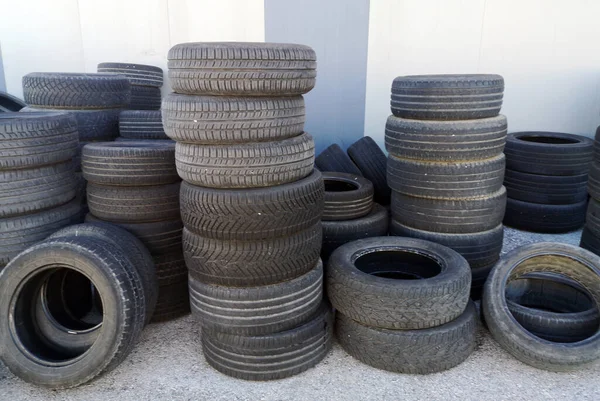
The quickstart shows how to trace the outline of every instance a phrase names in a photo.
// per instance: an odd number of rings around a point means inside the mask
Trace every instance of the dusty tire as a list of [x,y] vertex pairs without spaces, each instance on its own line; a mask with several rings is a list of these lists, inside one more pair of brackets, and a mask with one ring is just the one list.
[[504,185],[507,190],[507,197],[526,202],[545,204],[552,204],[561,205],[578,203],[587,199],[587,191],[588,175],[584,174],[573,176],[555,176],[524,173],[507,169],[504,178]]
[[585,227],[592,233],[596,236],[600,236],[600,201],[599,201],[592,197],[590,198],[586,215]]
[[131,88],[131,94],[130,101],[127,108],[134,110],[149,110],[156,111],[160,110],[161,106],[161,90],[155,87],[132,85]]
[[324,202],[324,208],[322,218],[325,221],[356,219],[369,214],[373,206],[373,186],[371,182],[363,177],[350,174],[331,172],[323,172],[323,178],[325,187]]
[[588,185],[588,190],[591,197],[597,200],[600,200],[600,159],[590,164],[589,178]]
[[165,133],[162,120],[161,111],[157,110],[126,110],[119,113],[119,132],[120,136],[127,139],[145,140],[170,139]]
[[188,269],[185,262],[183,254],[180,250],[173,252],[154,256],[154,260],[156,268],[156,273],[158,284],[161,288],[173,284],[183,282],[187,283],[188,277]]
[[352,174],[362,176],[362,174],[358,167],[354,164],[348,155],[336,143],[328,147],[317,156],[315,160],[315,165],[321,172],[336,172]]
[[365,136],[347,148],[347,152],[352,161],[359,169],[364,177],[372,182],[374,189],[374,201],[382,205],[388,205],[390,202],[391,191],[387,183],[386,171],[387,165],[387,158],[381,149],[371,137]]
[[128,63],[120,63],[104,62],[98,64],[97,69],[98,73],[109,74],[116,74],[127,77],[131,85],[135,85],[155,87],[160,88],[163,84],[163,70],[158,67],[149,65]]
[[150,323],[157,323],[172,320],[186,315],[190,313],[190,305],[188,287],[188,281],[186,280],[159,287],[159,294],[156,307]]
[[587,200],[578,203],[565,205],[551,205],[526,202],[508,198],[506,206],[506,213],[503,221],[505,225],[515,228],[527,231],[546,233],[562,233],[576,230],[584,225],[587,206]]
[[580,247],[600,256],[600,238],[595,234],[586,226],[585,226],[582,232],[580,243]]

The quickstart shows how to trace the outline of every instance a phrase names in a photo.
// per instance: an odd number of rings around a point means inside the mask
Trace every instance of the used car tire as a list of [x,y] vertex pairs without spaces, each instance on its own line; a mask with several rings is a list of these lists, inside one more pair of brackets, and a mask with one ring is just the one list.
[[526,202],[509,198],[508,197],[506,207],[506,213],[503,221],[505,225],[527,231],[546,233],[562,233],[576,230],[584,225],[587,206],[587,199],[574,204],[562,205],[541,204]]
[[544,204],[558,204],[556,205],[572,204],[587,200],[587,192],[588,174],[583,174],[571,176],[556,176],[537,174],[524,173],[507,169],[504,178],[504,185],[507,190],[507,197],[526,202]]
[[133,85],[131,87],[131,92],[130,101],[128,105],[128,108],[136,110],[160,110],[161,106],[161,90],[156,87]]
[[338,172],[352,174],[362,176],[362,174],[358,167],[354,164],[348,155],[342,150],[340,146],[336,144],[332,144],[320,153],[315,160],[315,165],[321,172]]
[[190,313],[190,302],[188,288],[188,280],[178,281],[171,284],[160,286],[156,308],[150,322],[153,323],[158,323],[167,321],[184,316]]
[[586,213],[586,217],[585,226],[588,230],[596,236],[600,236],[600,201],[596,200],[595,198],[591,197],[589,201],[588,208]]
[[374,189],[374,201],[382,205],[389,205],[390,201],[391,191],[387,183],[386,171],[387,167],[387,158],[381,149],[371,137],[365,136],[348,147],[347,152],[352,161],[359,169],[364,177],[372,182]]
[[593,232],[589,229],[587,224],[582,231],[580,242],[580,247],[589,251],[597,255],[600,255],[600,238]]
[[325,187],[324,200],[324,207],[322,220],[349,220],[358,218],[368,214],[371,210],[373,206],[373,186],[371,182],[365,178],[351,174],[332,172],[323,172],[323,178]]
[[149,65],[128,63],[122,63],[104,62],[97,65],[97,72],[105,74],[117,74],[126,77],[132,85],[146,86],[160,88],[163,84],[163,70],[158,67]]
[[588,179],[589,179],[588,184],[588,190],[591,197],[595,199],[600,200],[600,159],[590,164],[590,169]]
[[119,117],[119,133],[121,137],[129,139],[143,140],[170,139],[165,133],[163,126],[162,118],[160,110],[125,110],[120,112]]

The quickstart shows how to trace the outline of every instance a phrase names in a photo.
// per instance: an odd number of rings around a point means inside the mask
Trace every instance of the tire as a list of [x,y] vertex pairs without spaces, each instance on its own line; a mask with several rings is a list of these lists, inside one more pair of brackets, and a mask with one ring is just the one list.
[[159,287],[159,295],[156,308],[150,323],[157,323],[172,320],[186,315],[190,313],[190,305],[188,289],[188,281],[186,280]]
[[508,198],[506,206],[506,214],[504,218],[504,224],[508,226],[526,231],[545,233],[563,233],[573,231],[580,228],[584,225],[587,206],[587,200],[574,204],[564,205],[547,205],[520,201]]
[[373,208],[369,214],[361,218],[343,221],[322,221],[323,233],[323,241],[321,253],[321,258],[326,262],[334,250],[346,243],[360,239],[387,235],[388,231],[389,217],[388,209],[378,204],[374,204]]
[[39,113],[0,113],[0,170],[24,169],[54,164],[67,161],[74,157],[77,151],[78,142],[76,122],[73,117],[63,113],[43,112]]
[[491,271],[494,267],[497,262],[497,260],[492,263],[480,267],[472,268],[471,271],[472,278],[470,298],[474,301],[481,300],[485,283]]
[[389,155],[387,172],[388,184],[392,190],[410,196],[435,199],[456,199],[489,196],[501,190],[504,178],[505,160],[504,154],[492,158],[474,161],[452,162],[431,162],[397,158],[393,155]]
[[599,201],[592,197],[590,198],[586,215],[586,219],[585,226],[590,232],[596,236],[600,237],[600,201]]
[[384,205],[389,205],[390,201],[391,191],[387,183],[386,171],[387,167],[387,158],[381,149],[371,137],[365,136],[347,148],[347,152],[352,161],[359,169],[364,177],[373,183],[374,191],[374,198],[375,202]]
[[169,254],[155,255],[154,260],[156,267],[156,274],[159,286],[164,287],[173,284],[183,282],[187,283],[188,279],[188,269],[185,263],[183,254],[180,250]]
[[203,283],[190,276],[189,281],[190,300],[192,312],[201,323],[203,328],[220,332],[244,335],[256,335],[276,333],[294,328],[306,321],[317,311],[322,300],[323,265],[320,260],[313,269],[307,273],[292,280],[267,286],[239,288],[217,286]]
[[551,132],[528,131],[512,133],[507,136],[507,141],[504,153],[507,161],[507,169],[533,174],[564,176],[571,175],[580,175],[588,173],[593,157],[593,140],[579,135]]
[[203,237],[226,240],[257,240],[287,236],[315,225],[321,220],[323,206],[324,186],[321,173],[314,169],[312,174],[302,180],[275,187],[260,188],[241,191],[233,189],[211,189],[192,185],[184,181],[181,186],[181,217],[186,228]]
[[22,100],[3,91],[0,91],[0,112],[18,112],[23,108],[27,106]]
[[482,74],[472,74],[468,75],[421,75],[398,77],[392,82],[391,111],[395,116],[404,118],[420,120],[466,120],[487,118],[497,116],[501,110],[504,87],[504,80],[500,75]]
[[180,181],[175,165],[175,144],[159,141],[132,141],[130,142],[108,142],[87,144],[82,151],[82,169],[84,178],[88,181],[96,184],[122,186],[139,186],[172,184]]
[[594,139],[593,152],[593,160],[596,161],[600,161],[600,125],[596,130]]
[[393,219],[404,225],[421,230],[443,233],[473,233],[490,230],[502,223],[506,205],[506,191],[504,187],[489,197],[454,199],[437,199],[419,198],[405,195],[392,190],[392,197],[391,210]]
[[[83,238],[60,238],[40,243],[28,249],[16,258],[3,270],[0,282],[0,337],[2,341],[2,360],[12,373],[30,383],[56,389],[70,388],[86,383],[101,374],[112,370],[122,362],[138,341],[143,327],[146,311],[140,280],[125,255],[116,248],[101,241],[93,241]],[[111,318],[102,320],[102,328],[93,346],[83,353],[74,354],[54,346],[36,331],[35,314],[18,312],[25,310],[31,310],[39,292],[40,280],[47,277],[48,267],[55,267],[54,263],[64,266],[74,266],[88,277],[93,277],[93,283],[102,300],[105,314]],[[70,363],[56,363],[57,359],[62,360]],[[16,304],[11,299],[20,299]],[[16,327],[9,322],[16,321]],[[36,357],[32,359],[32,350]]]
[[204,356],[209,364],[221,373],[240,379],[247,380],[261,381],[281,379],[295,375],[307,370],[319,363],[328,353],[331,349],[333,340],[333,312],[324,301],[311,319],[299,326],[276,334],[257,336],[243,336],[221,333],[204,329],[202,333],[202,344]]
[[0,219],[19,215],[28,214],[59,206],[68,202],[75,197],[77,190],[77,183],[71,161],[57,164],[29,169],[0,171]]
[[398,330],[424,329],[441,325],[454,320],[463,313],[467,305],[471,283],[471,271],[467,262],[461,255],[447,247],[427,241],[409,238],[391,237],[374,237],[351,242],[339,247],[328,260],[326,279],[328,296],[334,308],[345,316],[367,326]]
[[400,118],[393,116],[388,116],[385,132],[385,145],[388,152],[400,158],[424,161],[450,162],[463,161],[471,161],[494,158],[502,154],[506,142],[507,126],[506,116],[499,115],[495,117],[472,120],[452,121],[426,121]]
[[130,99],[130,83],[125,77],[106,74],[74,73],[47,73],[35,72],[23,76],[23,89],[24,99],[26,103],[35,107],[47,107],[65,109],[95,109],[118,108],[126,107]]
[[555,243],[538,243],[517,248],[505,255],[491,272],[485,285],[482,301],[482,305],[486,323],[494,339],[507,351],[519,360],[536,368],[554,371],[571,371],[590,364],[600,358],[600,332],[597,328],[593,336],[584,341],[569,344],[549,342],[538,337],[526,330],[512,317],[505,298],[505,289],[508,281],[517,279],[527,274],[539,272],[560,274],[576,282],[585,289],[594,289],[590,293],[596,306],[600,305],[600,294],[597,290],[600,286],[600,258],[589,251],[571,245]]
[[336,336],[341,347],[353,357],[364,363],[376,368],[399,373],[412,374],[427,374],[447,370],[458,365],[466,360],[476,347],[476,335],[477,321],[476,310],[473,302],[469,302],[465,310],[457,319],[436,327],[418,330],[392,330],[376,328],[363,325],[337,312],[336,317]]
[[345,173],[325,172],[323,178],[325,187],[324,202],[324,209],[322,217],[323,221],[350,220],[362,217],[370,213],[373,206],[373,186],[371,182],[363,177]]
[[580,243],[580,247],[589,251],[597,255],[600,255],[600,238],[596,235],[586,226],[585,226],[582,232]]
[[591,197],[597,200],[600,200],[600,159],[590,164],[589,178],[588,185],[588,190]]
[[456,234],[440,233],[415,229],[404,225],[392,219],[390,226],[390,235],[420,239],[437,243],[450,248],[462,255],[469,263],[471,269],[477,268],[495,263],[499,258],[503,243],[504,230],[501,224],[490,230],[474,233]]
[[160,68],[155,66],[140,64],[103,62],[98,64],[97,69],[98,73],[107,74],[116,74],[127,77],[131,85],[146,86],[160,88],[163,84],[163,70]]
[[160,110],[161,106],[161,92],[159,88],[146,86],[131,85],[131,94],[130,101],[127,107],[133,110]]
[[119,113],[119,132],[122,138],[140,140],[153,140],[162,139],[166,140],[170,138],[165,133],[162,120],[161,111],[157,110],[126,110]]
[[315,160],[315,164],[318,169],[323,172],[337,172],[357,175],[362,177],[362,174],[358,167],[354,164],[348,155],[336,143],[328,147],[319,154]]
[[318,223],[312,227],[289,236],[270,239],[250,241],[220,240],[199,236],[184,228],[183,235],[184,253],[191,276],[203,283],[225,286],[240,287],[252,287],[275,284],[293,279],[302,275],[313,269],[319,258],[322,239],[322,226]]
[[91,214],[103,220],[119,223],[139,223],[178,219],[180,214],[179,209],[179,193],[180,183],[155,186],[133,187],[122,187],[99,185],[88,181],[87,190],[87,201]]
[[305,104],[302,96],[288,97],[249,97],[194,96],[171,93],[163,100],[162,109],[165,130],[169,137],[179,142],[199,144],[228,144],[254,142],[266,142],[279,141],[303,134],[305,119]]
[[504,184],[507,190],[507,197],[525,202],[554,205],[561,205],[578,203],[587,200],[587,189],[588,175],[584,174],[573,176],[554,176],[524,173],[512,170],[506,170],[504,180]]
[[193,95],[260,96],[287,96],[300,95],[308,92],[315,86],[316,72],[316,55],[313,49],[305,45],[269,43],[200,42],[198,43],[182,43],[171,48],[168,53],[168,74],[174,92]]

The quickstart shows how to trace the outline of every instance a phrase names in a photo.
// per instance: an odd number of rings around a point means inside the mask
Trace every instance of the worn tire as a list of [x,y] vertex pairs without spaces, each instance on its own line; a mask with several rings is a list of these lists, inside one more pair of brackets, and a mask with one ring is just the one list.
[[586,226],[583,228],[582,233],[580,240],[580,247],[594,253],[595,254],[600,256],[600,238],[595,234]]
[[588,190],[591,197],[597,200],[600,200],[600,159],[590,164],[590,169],[588,179],[589,179],[588,184]]
[[146,86],[160,88],[163,84],[163,70],[158,67],[149,65],[128,63],[122,63],[104,62],[98,64],[97,69],[98,73],[109,74],[117,74],[126,77],[132,85]]
[[325,187],[324,202],[324,208],[322,218],[323,221],[346,220],[352,220],[369,214],[373,206],[373,186],[371,182],[365,178],[351,174],[332,172],[323,172],[323,178]]
[[508,198],[506,206],[506,213],[503,221],[505,225],[526,231],[546,233],[562,233],[576,230],[580,228],[584,225],[587,206],[587,199],[574,204],[562,205],[552,205],[532,203]]
[[362,174],[358,167],[354,164],[348,155],[336,144],[332,144],[320,153],[315,160],[315,165],[321,172],[336,172],[352,174],[362,176]]
[[572,204],[587,200],[587,192],[588,174],[583,174],[572,176],[555,176],[525,173],[507,169],[504,178],[504,185],[507,190],[507,197],[526,202],[555,205]]
[[600,201],[599,201],[592,197],[590,198],[586,215],[585,227],[592,233],[596,236],[600,237]]
[[164,130],[162,118],[160,110],[125,110],[120,112],[119,117],[119,132],[120,136],[127,139],[146,140],[169,139]]
[[186,265],[182,251],[180,250],[169,253],[164,253],[160,255],[155,255],[154,260],[156,268],[156,274],[159,287],[164,287],[176,283],[183,282],[187,283],[188,277],[188,269]]
[[374,190],[374,201],[382,205],[389,205],[390,201],[391,191],[387,183],[386,168],[387,170],[387,158],[381,149],[371,137],[365,136],[348,147],[347,152],[352,161],[360,170],[363,176],[373,183]]
[[157,302],[157,306],[151,319],[151,323],[157,323],[172,320],[186,315],[190,313],[190,305],[188,287],[188,281],[184,280],[161,286],[159,289],[159,294]]
[[134,110],[151,110],[156,111],[160,110],[162,98],[161,97],[161,90],[156,87],[132,85],[131,88],[131,94],[130,101],[127,108]]

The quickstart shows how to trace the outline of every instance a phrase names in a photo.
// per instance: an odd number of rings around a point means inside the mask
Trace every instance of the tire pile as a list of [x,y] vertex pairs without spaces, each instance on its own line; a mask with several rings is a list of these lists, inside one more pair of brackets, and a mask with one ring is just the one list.
[[581,238],[580,246],[600,256],[600,126],[596,131],[593,147],[593,161],[590,166],[588,188],[590,197],[585,220],[585,224]]
[[98,64],[97,69],[98,73],[109,74],[116,74],[126,77],[130,84],[130,90],[131,94],[129,103],[126,108],[133,110],[159,110],[161,106],[161,88],[163,84],[163,70],[158,67],[148,65],[127,63],[118,63],[106,62]]
[[319,257],[322,236],[320,220],[323,209],[323,182],[320,172],[313,170],[314,146],[312,137],[303,131],[305,116],[303,94],[311,90],[315,83],[316,58],[313,50],[303,45],[264,43],[187,43],[174,46],[169,52],[169,74],[174,92],[163,99],[162,114],[166,134],[176,141],[177,171],[182,179],[181,202],[184,253],[189,272],[189,287],[192,312],[202,325],[202,345],[207,363],[227,375],[249,380],[270,380],[297,374],[317,364],[330,350],[332,338],[332,310],[322,300],[323,267]]
[[160,110],[125,110],[120,113],[119,118],[119,130],[120,136],[116,141],[121,141],[158,140],[171,140],[165,133],[163,126],[162,118]]
[[588,174],[593,156],[593,141],[589,138],[577,135],[552,132],[518,132],[508,135],[505,151],[506,161],[505,185],[508,197],[504,224],[521,230],[545,233],[563,233],[578,229],[584,224],[587,205],[587,192]]
[[75,198],[77,193],[77,183],[72,160],[77,153],[78,145],[77,123],[74,117],[66,113],[51,112],[13,113],[0,113],[0,270],[14,257],[23,250],[45,238],[59,228],[82,221],[80,202]]
[[389,153],[387,168],[387,182],[392,191],[391,206],[392,219],[390,231],[392,235],[419,238],[435,242],[454,249],[468,260],[472,273],[472,297],[478,299],[487,275],[499,258],[503,240],[503,220],[506,202],[506,190],[503,186],[505,159],[503,152],[506,139],[507,125],[506,118],[500,114],[505,83],[500,75],[442,75],[397,77],[392,84],[391,107],[393,115],[388,118],[385,133],[385,146]]

